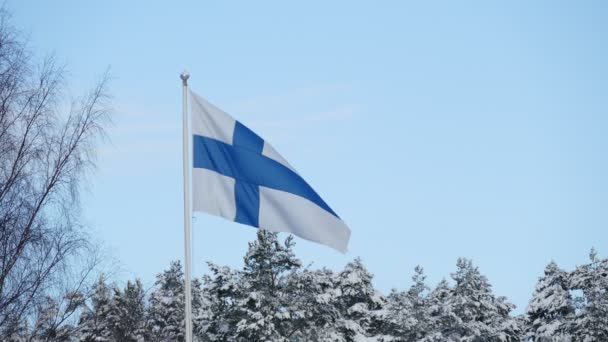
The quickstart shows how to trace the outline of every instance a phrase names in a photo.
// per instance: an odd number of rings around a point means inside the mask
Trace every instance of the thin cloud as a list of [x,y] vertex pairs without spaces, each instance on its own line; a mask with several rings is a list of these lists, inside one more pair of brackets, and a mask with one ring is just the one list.
[[341,122],[350,120],[356,116],[360,111],[357,106],[349,105],[344,105],[334,109],[314,114],[304,115],[287,119],[281,118],[276,118],[261,120],[254,120],[252,124],[261,128],[269,128],[274,129],[278,128],[282,130],[291,129],[301,129],[327,123]]
[[262,95],[247,99],[240,100],[232,104],[228,104],[228,107],[236,113],[252,113],[273,111],[279,111],[283,109],[292,107],[296,104],[309,103],[313,100],[317,100],[321,98],[327,98],[335,95],[350,92],[351,86],[345,83],[335,83],[337,84],[324,85],[298,88],[283,91],[278,93]]

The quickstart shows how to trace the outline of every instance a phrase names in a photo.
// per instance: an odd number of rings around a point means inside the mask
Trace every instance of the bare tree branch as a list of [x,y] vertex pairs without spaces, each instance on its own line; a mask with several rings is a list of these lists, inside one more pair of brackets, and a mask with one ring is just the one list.
[[[68,113],[60,112],[62,100],[61,92],[64,81],[64,68],[56,64],[53,57],[48,57],[37,67],[19,33],[10,25],[10,15],[0,7],[0,340],[6,340],[18,330],[26,328],[33,334],[38,334],[40,329],[59,331],[68,329],[68,322],[78,311],[86,295],[88,281],[99,262],[94,251],[79,223],[79,192],[83,180],[94,166],[95,145],[104,134],[104,128],[109,119],[107,87],[108,77],[107,72],[89,93],[73,101]],[[78,259],[92,261],[89,263],[77,263]],[[75,272],[74,265],[80,265],[80,271]]]

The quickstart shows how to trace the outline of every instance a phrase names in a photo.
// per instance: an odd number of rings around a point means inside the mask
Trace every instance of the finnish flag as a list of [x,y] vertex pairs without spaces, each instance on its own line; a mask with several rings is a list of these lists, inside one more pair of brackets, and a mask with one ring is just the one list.
[[193,198],[193,210],[223,217],[229,220],[275,232],[288,232],[305,239],[323,244],[342,252],[346,252],[351,231],[338,216],[273,147],[244,125],[191,91],[191,96],[193,163],[192,178]]

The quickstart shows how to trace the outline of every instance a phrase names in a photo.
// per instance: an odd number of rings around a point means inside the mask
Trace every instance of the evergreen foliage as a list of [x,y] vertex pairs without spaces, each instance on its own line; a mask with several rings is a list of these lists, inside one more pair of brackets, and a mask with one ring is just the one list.
[[[261,341],[306,342],[481,342],[608,341],[608,259],[600,259],[592,249],[589,262],[568,273],[551,261],[539,280],[525,313],[517,317],[512,316],[513,306],[506,298],[494,295],[489,281],[469,259],[459,259],[449,281],[444,279],[434,287],[428,286],[422,266],[415,267],[410,286],[404,290],[392,290],[386,298],[373,287],[373,277],[359,258],[347,263],[341,272],[304,267],[293,251],[294,241],[290,236],[283,242],[279,241],[276,233],[260,230],[255,241],[250,243],[242,268],[236,269],[209,263],[209,274],[192,282],[194,338],[198,342],[225,341],[238,342]],[[158,277],[148,296],[140,281],[128,282],[122,289],[100,277],[86,299],[78,292],[68,301],[75,308],[81,308],[77,327],[59,324],[53,318],[57,310],[70,311],[51,299],[40,305],[35,337],[31,337],[29,325],[15,326],[10,342],[103,342],[184,341],[184,276],[180,262],[174,262]]]
[[590,253],[590,264],[577,267],[570,277],[570,288],[578,291],[583,294],[575,299],[575,306],[578,311],[574,322],[572,326],[572,335],[575,340],[584,342],[593,341],[608,341],[608,259],[600,260],[597,256],[596,250],[592,249]]
[[149,337],[146,320],[145,295],[141,281],[137,280],[134,282],[129,281],[124,290],[114,286],[114,293],[108,318],[112,331],[113,340],[127,342],[144,342],[149,340]]
[[112,332],[109,317],[110,319],[111,303],[112,301],[110,289],[102,275],[94,285],[93,292],[90,299],[90,304],[81,315],[79,322],[80,333],[79,342],[108,342],[112,341]]
[[430,304],[429,288],[425,282],[426,277],[421,266],[416,266],[414,275],[412,277],[412,286],[406,291],[398,291],[394,288],[387,298],[388,299],[387,312],[385,319],[386,329],[390,336],[394,336],[393,340],[401,342],[418,341],[427,336],[432,327],[429,302]]
[[544,275],[537,284],[531,300],[526,311],[526,320],[527,334],[528,338],[535,342],[556,341],[571,341],[570,326],[575,318],[574,304],[569,289],[568,279],[569,277],[568,273],[559,268],[555,262],[551,261],[545,268]]
[[185,305],[184,298],[184,275],[182,270],[181,263],[179,261],[171,263],[169,269],[158,275],[155,285],[155,290],[151,293],[148,314],[148,323],[150,327],[153,340],[161,342],[169,341],[180,342],[184,341],[184,309]]

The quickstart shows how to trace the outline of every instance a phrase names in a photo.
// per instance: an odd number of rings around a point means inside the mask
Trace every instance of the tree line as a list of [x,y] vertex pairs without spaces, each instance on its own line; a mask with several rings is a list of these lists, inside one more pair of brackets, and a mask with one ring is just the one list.
[[[570,272],[562,270],[553,262],[548,264],[539,280],[524,314],[517,316],[511,315],[514,307],[505,297],[495,295],[488,280],[471,261],[463,258],[457,260],[455,272],[432,288],[427,284],[422,267],[414,268],[411,286],[405,290],[393,290],[385,296],[373,287],[371,275],[359,258],[351,261],[339,272],[307,267],[293,254],[293,238],[280,242],[276,233],[260,230],[255,241],[250,243],[242,268],[236,269],[209,263],[209,273],[192,281],[195,341],[401,341],[405,342],[462,341],[608,341],[608,259],[599,259],[593,250],[590,255],[590,261]],[[168,269],[157,275],[155,286],[146,292],[140,280],[129,281],[122,288],[102,277],[95,282],[89,298],[77,294],[78,317],[68,323],[58,326],[44,319],[53,317],[58,308],[48,305],[49,315],[40,315],[37,321],[24,321],[19,332],[26,332],[36,327],[34,335],[16,333],[7,341],[64,341],[101,342],[184,341],[184,278],[180,262],[172,262]]]

